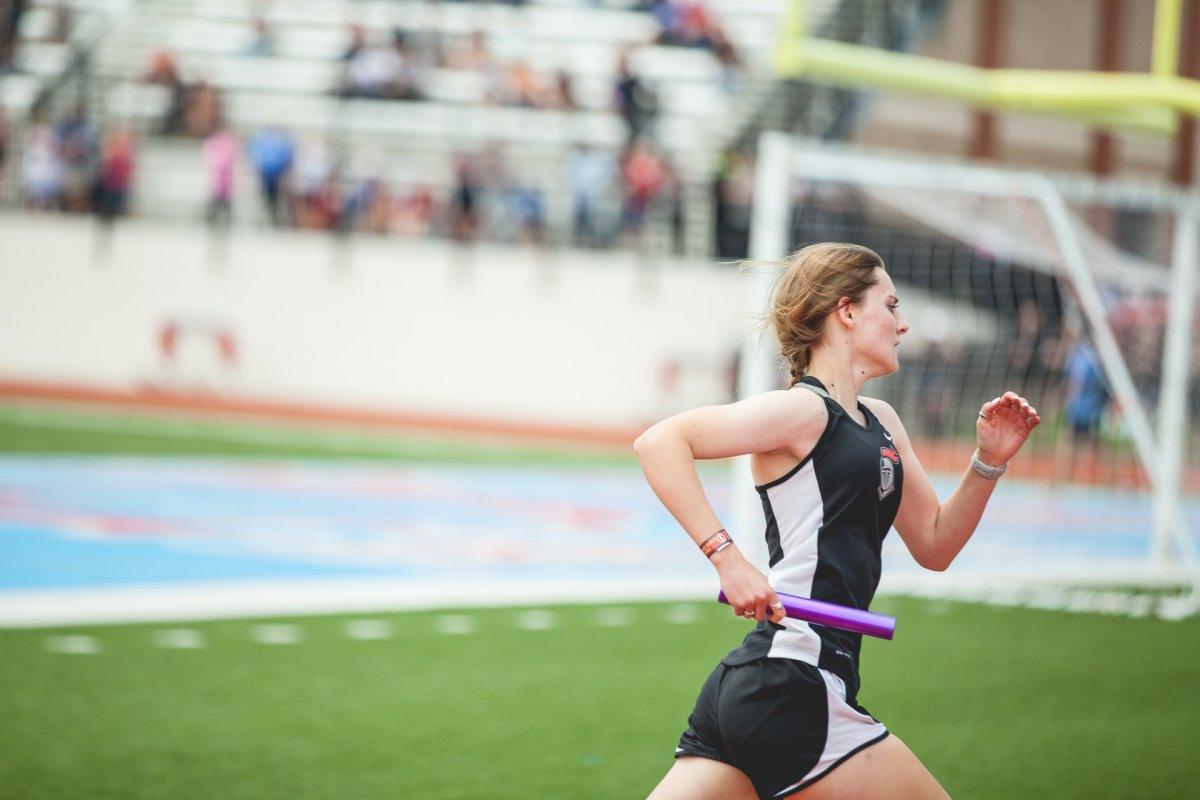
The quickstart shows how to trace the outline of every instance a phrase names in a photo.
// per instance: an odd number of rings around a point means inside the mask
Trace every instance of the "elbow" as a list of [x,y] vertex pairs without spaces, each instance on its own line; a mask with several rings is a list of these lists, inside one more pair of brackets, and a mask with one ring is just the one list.
[[656,426],[652,426],[636,437],[633,443],[633,450],[638,460],[641,461],[653,446],[659,435]]
[[650,427],[634,440],[633,449],[639,463],[644,463],[653,454],[660,453],[664,448],[671,449],[680,441],[675,431],[659,423]]
[[922,559],[918,560],[918,564],[922,567],[928,570],[938,572],[945,572],[953,561],[953,557],[947,557],[934,554],[926,554]]

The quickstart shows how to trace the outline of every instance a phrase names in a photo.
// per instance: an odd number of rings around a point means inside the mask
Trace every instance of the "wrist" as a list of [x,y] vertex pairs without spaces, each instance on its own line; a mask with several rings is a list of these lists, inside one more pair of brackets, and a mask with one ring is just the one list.
[[977,448],[975,452],[975,457],[986,466],[1000,469],[1004,469],[1008,466],[1006,461],[990,454],[981,449]]
[[720,572],[727,568],[732,564],[742,559],[742,556],[736,545],[731,542],[708,558],[718,572]]
[[732,538],[723,527],[703,542],[698,545],[704,555],[711,559],[714,554],[732,545]]
[[989,461],[981,455],[978,449],[972,454],[971,465],[972,470],[978,475],[986,480],[993,481],[998,480],[1004,473],[1007,469],[1007,463],[999,464]]

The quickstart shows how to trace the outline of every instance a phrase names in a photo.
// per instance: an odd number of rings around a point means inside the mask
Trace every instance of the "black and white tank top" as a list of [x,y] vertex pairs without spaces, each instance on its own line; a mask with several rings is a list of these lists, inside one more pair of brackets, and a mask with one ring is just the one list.
[[[882,542],[893,522],[900,503],[904,471],[890,434],[869,409],[859,402],[867,427],[855,422],[815,377],[807,376],[793,389],[814,391],[823,397],[828,415],[826,427],[809,455],[785,475],[757,488],[764,509],[770,570],[767,578],[776,591],[868,610],[880,578]],[[844,680],[852,697],[857,693],[861,635],[787,618],[779,625],[764,620],[722,661],[727,664],[742,664],[764,656],[796,659],[826,669]]]

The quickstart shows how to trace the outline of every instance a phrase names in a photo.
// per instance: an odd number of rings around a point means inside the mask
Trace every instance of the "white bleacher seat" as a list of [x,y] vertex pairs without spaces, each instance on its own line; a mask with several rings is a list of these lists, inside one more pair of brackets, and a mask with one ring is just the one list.
[[40,42],[23,42],[17,50],[15,62],[18,68],[23,72],[44,77],[61,74],[69,64],[71,57],[71,51],[70,46],[62,43]]
[[423,89],[430,99],[461,104],[479,104],[484,102],[486,98],[488,80],[486,76],[476,72],[459,70],[435,69],[427,74]]
[[208,79],[215,85],[229,89],[241,89],[270,92],[323,93],[335,90],[341,78],[342,65],[336,61],[269,58],[236,55],[214,57],[209,67]]
[[700,48],[686,48],[667,46],[651,46],[638,49],[630,55],[631,66],[638,75],[653,81],[714,81],[720,78],[720,66],[710,51]]
[[716,85],[705,83],[672,83],[661,86],[659,90],[660,106],[669,113],[695,117],[718,118],[729,111],[729,102],[727,97]]
[[112,84],[106,98],[106,112],[110,119],[129,121],[140,127],[154,127],[165,115],[170,103],[170,92],[166,87],[141,83],[136,81],[125,81]]
[[184,18],[176,21],[166,30],[165,45],[175,52],[217,54],[233,54],[241,51],[251,43],[251,30],[242,23],[224,20]]
[[40,82],[37,77],[30,75],[13,74],[0,78],[0,103],[9,115],[15,117],[27,115],[37,97],[40,90]]
[[623,43],[645,43],[651,41],[659,31],[656,23],[648,14],[575,6],[551,7],[525,6],[525,28],[531,36],[569,42],[580,40],[602,42],[611,46]]
[[351,43],[348,31],[345,25],[336,27],[316,26],[289,26],[273,31],[275,56],[289,58],[339,59]]
[[46,39],[54,32],[55,24],[55,14],[51,8],[36,6],[28,9],[21,19],[18,34],[19,38],[25,41],[34,41]]

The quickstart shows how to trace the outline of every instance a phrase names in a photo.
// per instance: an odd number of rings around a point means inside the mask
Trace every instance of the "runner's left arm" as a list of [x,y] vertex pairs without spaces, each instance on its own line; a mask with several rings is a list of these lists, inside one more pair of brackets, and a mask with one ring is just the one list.
[[[904,484],[901,502],[894,524],[906,546],[918,564],[928,569],[942,571],[949,566],[974,533],[998,480],[984,478],[969,465],[957,487],[944,503],[940,502],[927,475],[913,450],[908,434],[894,409],[884,401],[863,397],[863,402],[867,404],[893,436],[904,466]],[[1037,411],[1016,393],[1007,392],[982,406],[977,422],[977,440],[980,460],[991,466],[1005,466],[1040,422]]]

